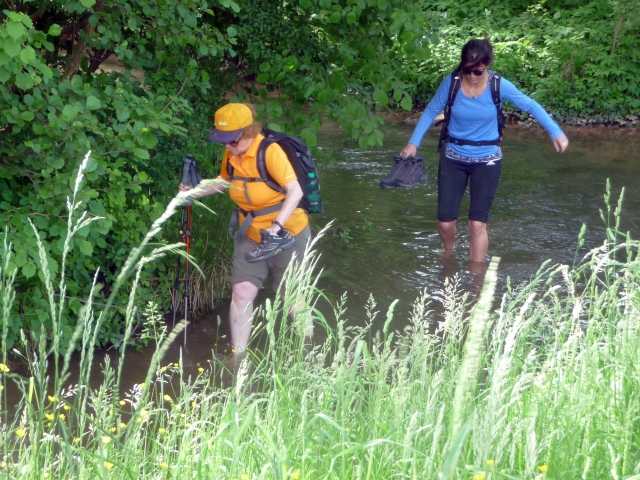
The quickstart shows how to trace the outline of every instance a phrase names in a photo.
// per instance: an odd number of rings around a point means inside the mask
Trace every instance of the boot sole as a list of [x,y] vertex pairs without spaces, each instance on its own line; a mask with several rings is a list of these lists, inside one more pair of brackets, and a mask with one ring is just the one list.
[[291,248],[295,243],[295,238],[292,238],[290,242],[283,244],[279,246],[273,250],[258,257],[253,257],[248,254],[245,255],[245,260],[249,263],[257,263],[268,259],[282,252]]

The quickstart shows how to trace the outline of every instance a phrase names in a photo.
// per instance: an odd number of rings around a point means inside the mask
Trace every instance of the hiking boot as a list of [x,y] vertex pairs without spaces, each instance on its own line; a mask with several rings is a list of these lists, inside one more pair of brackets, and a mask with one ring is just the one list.
[[416,156],[407,158],[409,166],[404,171],[402,175],[397,178],[396,183],[397,186],[407,188],[413,188],[420,182],[427,179],[423,156]]
[[289,231],[285,229],[281,229],[278,233],[273,234],[266,230],[260,230],[261,237],[261,241],[254,250],[245,254],[245,259],[250,263],[255,263],[266,260],[285,250],[290,249],[295,243],[295,238],[291,235]]
[[394,161],[394,164],[391,171],[384,179],[380,181],[380,188],[396,188],[397,186],[396,181],[404,172],[410,164],[407,157],[406,158],[397,155],[393,157]]

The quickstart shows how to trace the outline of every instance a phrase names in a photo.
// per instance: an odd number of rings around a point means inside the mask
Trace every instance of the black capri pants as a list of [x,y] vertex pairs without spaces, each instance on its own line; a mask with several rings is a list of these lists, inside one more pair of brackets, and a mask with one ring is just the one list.
[[484,223],[488,222],[489,212],[497,190],[501,173],[502,160],[485,163],[467,164],[448,160],[443,152],[440,157],[438,172],[438,220],[442,222],[449,222],[458,220],[460,204],[468,183],[470,184],[470,195],[471,201],[469,211],[469,220],[479,221]]

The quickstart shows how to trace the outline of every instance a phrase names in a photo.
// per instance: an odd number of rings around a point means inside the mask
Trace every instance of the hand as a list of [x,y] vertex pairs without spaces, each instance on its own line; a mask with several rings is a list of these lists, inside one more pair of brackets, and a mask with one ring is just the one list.
[[399,155],[406,158],[408,157],[415,156],[417,152],[417,148],[415,145],[411,144],[407,144],[402,150]]
[[179,185],[179,191],[184,192],[192,189],[194,187],[190,186],[186,186],[181,182]]
[[569,144],[569,143],[568,139],[566,135],[561,135],[552,140],[554,141],[553,142],[556,152],[561,153],[563,153],[567,148]]
[[265,230],[267,231],[271,234],[275,234],[279,233],[281,229],[278,225],[274,224],[272,224]]

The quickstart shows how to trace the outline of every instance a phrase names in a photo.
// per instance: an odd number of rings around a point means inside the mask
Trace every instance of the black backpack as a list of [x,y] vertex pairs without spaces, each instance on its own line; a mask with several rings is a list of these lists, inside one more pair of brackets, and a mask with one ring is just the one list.
[[297,206],[310,214],[309,207],[308,192],[306,180],[309,173],[313,173],[316,178],[318,178],[316,167],[308,147],[300,138],[284,133],[275,132],[264,128],[261,133],[265,136],[259,147],[257,154],[257,167],[260,177],[258,178],[250,178],[235,176],[233,174],[234,169],[230,162],[227,163],[227,173],[232,180],[238,180],[250,182],[263,182],[277,192],[284,193],[284,189],[275,181],[268,171],[266,164],[265,156],[267,148],[274,143],[277,143],[283,150],[290,162],[295,172],[304,195]]
[[501,76],[494,72],[491,76],[489,82],[492,98],[497,111],[498,125],[498,138],[494,140],[480,141],[473,141],[451,137],[448,130],[448,125],[450,121],[451,108],[454,102],[461,85],[462,75],[460,71],[456,71],[451,74],[451,81],[447,103],[444,109],[444,119],[442,122],[442,127],[437,151],[441,151],[445,143],[452,143],[456,145],[489,146],[487,145],[500,145],[502,137],[502,132],[505,125],[505,117],[501,109],[500,88],[500,82]]
[[[288,134],[273,131],[265,128],[261,132],[265,137],[259,146],[256,159],[257,167],[260,177],[242,177],[234,175],[234,169],[231,162],[227,162],[227,172],[231,180],[238,180],[246,182],[263,182],[277,192],[285,193],[284,189],[275,181],[267,169],[265,156],[267,148],[274,143],[278,144],[284,151],[295,172],[303,194],[298,206],[308,213],[312,213],[309,206],[307,179],[309,173],[313,173],[316,179],[318,178],[317,171],[308,146],[299,138]],[[246,211],[236,208],[229,226],[229,232],[234,237],[233,231],[238,222],[236,213],[240,212],[247,216],[241,228],[236,232],[235,236],[239,241],[246,232],[254,217],[269,214],[280,210],[284,201],[279,204],[259,210]]]

